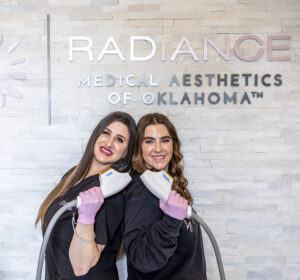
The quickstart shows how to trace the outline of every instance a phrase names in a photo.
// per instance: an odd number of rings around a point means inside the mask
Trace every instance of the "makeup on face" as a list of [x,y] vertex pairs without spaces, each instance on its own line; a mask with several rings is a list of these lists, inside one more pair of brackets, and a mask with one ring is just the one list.
[[129,132],[127,126],[120,122],[113,122],[105,128],[103,132],[99,136],[96,141],[94,147],[94,155],[92,165],[96,166],[99,169],[105,168],[111,165],[121,159],[127,150],[129,138],[130,137]]
[[142,145],[142,152],[143,158],[146,164],[159,171],[162,170],[167,170],[168,166],[173,154],[173,142],[171,137],[166,126],[162,124],[158,124],[156,125],[150,125],[145,128],[144,137]]

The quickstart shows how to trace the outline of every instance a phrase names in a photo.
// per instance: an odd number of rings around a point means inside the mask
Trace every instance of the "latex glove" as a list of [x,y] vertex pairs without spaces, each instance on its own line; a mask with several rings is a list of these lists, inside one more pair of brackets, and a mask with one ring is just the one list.
[[91,224],[95,223],[95,217],[97,213],[101,207],[104,201],[102,191],[100,187],[94,187],[84,192],[80,192],[81,204],[79,208],[78,209],[78,218],[77,222],[84,224]]
[[159,206],[162,211],[166,214],[178,220],[184,220],[187,215],[188,205],[188,201],[179,195],[176,191],[173,190],[169,193],[168,200],[165,202],[162,200],[159,201]]

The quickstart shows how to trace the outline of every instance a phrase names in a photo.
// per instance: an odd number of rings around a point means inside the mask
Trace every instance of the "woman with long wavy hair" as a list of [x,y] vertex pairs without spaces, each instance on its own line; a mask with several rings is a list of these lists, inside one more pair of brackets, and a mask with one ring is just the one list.
[[77,198],[77,196],[81,196],[81,204],[78,210],[70,209],[61,216],[52,231],[46,251],[46,280],[74,279],[103,280],[118,279],[116,264],[116,256],[122,240],[121,225],[124,215],[124,194],[120,192],[104,200],[99,181],[99,173],[110,167],[120,172],[129,172],[132,157],[136,125],[134,120],[129,114],[122,112],[113,112],[100,121],[94,130],[89,140],[80,162],[66,173],[58,184],[45,199],[40,208],[36,220],[36,224],[41,221],[42,229],[44,233],[52,217],[62,205]]
[[[138,122],[136,136],[136,141],[132,163],[133,167],[133,179],[126,191],[125,213],[123,237],[127,258],[128,280],[146,279],[157,280],[161,279],[180,280],[206,280],[206,269],[202,237],[199,225],[191,219],[186,219],[188,204],[193,204],[193,198],[187,187],[188,182],[183,173],[182,161],[183,157],[180,151],[180,142],[175,128],[166,116],[158,113],[144,115]],[[173,178],[172,190],[166,202],[158,199],[147,190],[139,176],[146,170],[157,171],[166,170]]]

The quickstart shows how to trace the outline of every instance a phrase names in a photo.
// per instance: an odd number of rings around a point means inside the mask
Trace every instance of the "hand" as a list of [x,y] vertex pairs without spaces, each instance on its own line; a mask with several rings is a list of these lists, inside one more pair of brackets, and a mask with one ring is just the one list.
[[159,206],[162,211],[166,214],[176,219],[180,220],[184,220],[187,215],[188,203],[188,201],[179,195],[176,191],[173,190],[169,193],[168,200],[165,202],[161,200],[159,202]]
[[95,217],[97,213],[101,207],[104,201],[102,191],[100,187],[94,187],[84,192],[80,192],[81,204],[79,208],[78,209],[78,218],[77,222],[84,224],[91,224],[95,223]]

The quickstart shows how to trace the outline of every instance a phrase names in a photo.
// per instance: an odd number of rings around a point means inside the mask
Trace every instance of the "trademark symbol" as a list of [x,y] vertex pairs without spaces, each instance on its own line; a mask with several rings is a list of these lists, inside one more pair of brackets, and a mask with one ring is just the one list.
[[251,93],[253,98],[263,98],[263,92],[252,91]]

